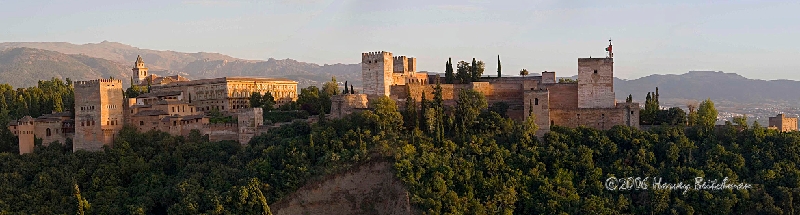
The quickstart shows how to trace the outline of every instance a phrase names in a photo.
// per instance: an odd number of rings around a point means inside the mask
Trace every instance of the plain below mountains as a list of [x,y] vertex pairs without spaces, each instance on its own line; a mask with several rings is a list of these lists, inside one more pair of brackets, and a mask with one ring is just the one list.
[[[184,75],[191,79],[212,78],[226,76],[251,76],[284,77],[298,81],[300,86],[320,85],[335,76],[339,82],[348,81],[357,87],[361,85],[361,64],[343,64],[323,65],[301,62],[292,59],[244,60],[221,54],[204,52],[192,53],[143,49],[120,43],[104,41],[99,43],[92,43],[79,45],[61,42],[12,42],[0,43],[0,82],[11,84],[16,87],[35,85],[38,80],[45,80],[54,77],[82,80],[112,77],[122,79],[127,85],[130,77],[130,70],[137,55],[141,55],[152,73],[160,75]],[[736,103],[786,103],[796,106],[800,99],[800,82],[789,80],[767,80],[749,79],[734,73],[728,73],[708,71],[695,71],[682,74],[652,75],[632,80],[615,79],[615,91],[619,100],[623,100],[631,93],[636,101],[643,102],[647,92],[652,92],[659,86],[660,100],[702,100],[708,97],[715,101],[724,101]]]

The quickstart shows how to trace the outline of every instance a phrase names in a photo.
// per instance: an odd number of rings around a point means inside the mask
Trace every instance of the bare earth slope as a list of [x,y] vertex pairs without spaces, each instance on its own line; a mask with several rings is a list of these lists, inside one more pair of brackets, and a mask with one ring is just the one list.
[[360,165],[353,168],[347,172],[328,176],[324,180],[307,184],[288,196],[270,206],[272,212],[277,215],[306,214],[413,214],[409,199],[409,195],[401,181],[396,178],[391,162],[380,161]]

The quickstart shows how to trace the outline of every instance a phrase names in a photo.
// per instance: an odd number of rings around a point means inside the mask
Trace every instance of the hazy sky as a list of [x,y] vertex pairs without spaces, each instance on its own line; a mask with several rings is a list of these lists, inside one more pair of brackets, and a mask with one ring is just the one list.
[[113,41],[149,49],[189,52],[217,52],[245,59],[290,58],[313,63],[358,63],[362,52],[383,50],[418,58],[418,70],[443,71],[446,59],[471,61],[473,57],[486,62],[486,73],[495,74],[497,54],[501,56],[504,74],[517,74],[523,67],[532,72],[556,71],[558,76],[577,75],[577,57],[602,57],[609,38],[614,40],[616,77],[630,79],[655,74],[680,74],[692,70],[713,70],[738,73],[748,78],[800,80],[800,1],[699,1],[695,0],[645,1],[548,0],[496,1],[371,0],[361,1],[299,0],[255,1],[12,1],[0,0],[0,41],[61,41],[81,44]]

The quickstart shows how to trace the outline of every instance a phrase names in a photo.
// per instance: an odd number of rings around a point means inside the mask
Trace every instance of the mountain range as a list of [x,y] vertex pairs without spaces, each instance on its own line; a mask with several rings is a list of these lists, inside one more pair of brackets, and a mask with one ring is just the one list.
[[[324,65],[302,62],[291,59],[245,60],[222,54],[205,52],[191,53],[143,49],[120,43],[104,41],[99,43],[92,43],[80,45],[62,42],[10,42],[0,43],[0,79],[16,87],[34,86],[38,81],[55,77],[81,80],[112,77],[122,79],[127,85],[130,77],[130,70],[137,56],[141,56],[152,73],[160,75],[182,75],[192,79],[211,78],[225,76],[251,76],[284,77],[298,81],[300,86],[320,85],[335,76],[339,82],[348,81],[356,86],[361,86],[361,64],[328,64]],[[789,80],[767,80],[749,79],[734,73],[728,73],[709,71],[693,71],[683,74],[656,74],[632,80],[615,79],[615,90],[618,99],[623,100],[630,94],[638,101],[643,101],[648,91],[653,93],[658,86],[661,101],[702,100],[709,97],[713,100],[746,103],[788,103],[796,106],[800,100],[800,82]]]

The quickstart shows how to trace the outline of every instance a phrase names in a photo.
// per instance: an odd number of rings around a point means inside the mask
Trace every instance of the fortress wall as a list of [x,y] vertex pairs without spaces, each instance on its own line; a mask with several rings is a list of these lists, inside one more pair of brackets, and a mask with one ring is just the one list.
[[[68,135],[62,132],[62,121],[48,121],[44,122],[40,121],[36,121],[35,126],[34,133],[36,137],[42,139],[42,145],[46,146],[53,142],[58,141],[62,144],[64,144]],[[50,136],[47,135],[47,129],[50,129]]]
[[358,109],[364,109],[368,108],[369,102],[366,94],[346,94],[342,95],[336,95],[331,98],[332,105],[331,108],[331,118],[339,118],[352,113]]
[[[638,128],[638,110],[632,110],[622,107],[624,108],[591,108],[569,109],[551,109],[550,112],[551,119],[555,125],[561,126],[574,127],[583,126],[597,129],[606,130],[616,125],[629,125]],[[629,111],[634,111],[635,115],[629,115]]]
[[568,84],[558,84],[546,85],[547,90],[548,88],[549,94],[550,108],[559,109],[573,109],[578,107],[578,85],[573,83]]

